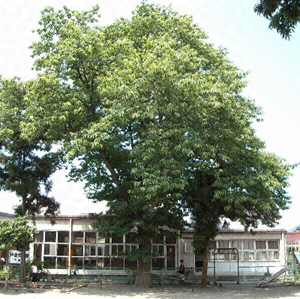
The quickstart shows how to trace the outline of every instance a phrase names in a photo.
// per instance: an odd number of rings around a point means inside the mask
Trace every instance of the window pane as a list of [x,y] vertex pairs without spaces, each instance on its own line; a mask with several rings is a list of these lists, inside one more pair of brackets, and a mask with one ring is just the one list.
[[254,252],[244,252],[244,260],[247,261],[253,261],[254,259]]
[[243,248],[246,249],[254,249],[254,247],[253,240],[246,240],[242,243],[244,244]]
[[268,248],[271,249],[279,249],[279,243],[276,239],[276,241],[268,241]]
[[85,270],[86,269],[92,269],[96,268],[96,258],[85,258],[84,263]]
[[156,253],[158,252],[161,256],[162,255],[164,254],[164,246],[162,245],[153,245],[152,248],[153,252]]
[[110,246],[109,245],[105,245],[105,250],[104,254],[105,256],[109,256],[110,255],[109,248]]
[[86,241],[84,242],[89,243],[96,243],[96,232],[86,232]]
[[83,246],[81,245],[75,245],[75,254],[73,255],[78,256],[83,256]]
[[234,248],[241,249],[241,241],[240,241],[235,240],[231,241],[231,247]]
[[277,251],[269,251],[269,258],[270,262],[272,260],[278,260],[279,258],[279,252]]
[[73,235],[73,243],[83,243],[83,232],[74,232]]
[[106,238],[102,236],[98,236],[98,243],[102,244],[105,243],[109,243],[109,238]]
[[103,256],[104,254],[104,245],[100,246],[98,246],[98,255]]
[[43,242],[43,231],[39,231],[35,236],[35,242]]
[[229,248],[229,241],[225,240],[220,240],[222,241],[218,241],[218,248]]
[[56,232],[45,232],[45,242],[56,242]]
[[49,255],[50,253],[50,244],[45,244],[44,247],[44,253],[45,255]]
[[54,257],[44,257],[44,260],[48,267],[49,266],[51,268],[55,268],[55,262],[56,258]]
[[119,237],[113,237],[112,239],[112,243],[123,243],[123,236]]
[[67,258],[59,257],[57,259],[57,267],[65,268],[67,264]]
[[174,237],[166,237],[166,244],[176,244],[176,238]]
[[66,256],[68,255],[68,251],[67,248],[68,250],[68,245],[65,245],[59,244],[57,248],[57,255],[62,256]]
[[58,231],[58,242],[63,243],[68,243],[69,241],[69,232],[67,231]]
[[127,259],[125,261],[125,267],[128,268],[136,268],[137,266],[137,262],[135,261],[131,261]]
[[256,241],[256,249],[266,249],[266,241]]
[[152,258],[152,269],[155,270],[159,270],[163,268],[165,268],[165,259],[163,258]]
[[256,256],[257,258],[255,259],[260,260],[267,260],[267,252],[265,251],[257,251]]
[[121,258],[111,258],[111,267],[116,268],[123,268],[123,259]]
[[124,242],[128,244],[129,243],[134,243],[134,236],[137,234],[135,233],[131,233],[125,236],[125,238],[126,241]]
[[175,269],[175,246],[171,245],[168,245],[167,248],[167,269]]
[[110,258],[98,258],[98,267],[103,268],[109,268],[110,266]]

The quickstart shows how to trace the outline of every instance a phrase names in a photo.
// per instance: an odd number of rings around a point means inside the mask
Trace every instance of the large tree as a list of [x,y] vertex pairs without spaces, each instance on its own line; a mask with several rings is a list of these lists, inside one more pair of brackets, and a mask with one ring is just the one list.
[[300,4],[299,0],[260,0],[258,4],[255,5],[254,10],[258,15],[261,15],[270,21],[269,26],[270,29],[275,29],[282,37],[286,39],[290,39],[290,38],[296,27],[296,26],[300,20]]
[[[50,152],[51,147],[49,143],[45,143],[41,142],[42,135],[37,135],[29,141],[22,137],[21,128],[22,123],[26,123],[26,117],[24,112],[26,108],[25,98],[30,82],[23,82],[16,78],[8,79],[0,78],[0,177],[0,190],[9,191],[15,193],[20,200],[20,204],[15,210],[18,215],[28,215],[33,216],[40,213],[53,219],[59,210],[59,205],[54,198],[47,196],[51,190],[52,184],[50,177],[59,165],[59,154]],[[20,279],[22,283],[25,279],[25,253],[22,251],[22,257]]]
[[[196,187],[195,174],[207,168],[207,174],[215,178],[214,188],[219,188],[223,192],[221,209],[228,210],[236,199],[239,213],[251,212],[253,204],[259,211],[262,201],[269,200],[258,196],[250,203],[243,191],[244,185],[251,184],[251,179],[243,180],[243,170],[232,183],[233,173],[228,179],[226,173],[233,172],[234,158],[243,160],[243,155],[238,155],[239,151],[250,158],[242,162],[251,170],[251,163],[257,159],[262,159],[263,144],[255,135],[251,125],[259,116],[260,111],[251,100],[244,98],[241,93],[245,85],[244,74],[227,59],[225,51],[205,42],[206,35],[190,17],[173,12],[171,8],[143,3],[134,11],[131,20],[119,19],[111,25],[103,27],[95,26],[98,8],[82,13],[64,8],[56,12],[51,7],[43,10],[39,30],[40,40],[32,45],[35,66],[40,74],[26,97],[28,104],[26,112],[29,118],[24,131],[29,138],[46,130],[46,137],[53,142],[60,142],[63,146],[67,160],[79,159],[70,174],[76,179],[84,179],[87,194],[90,199],[107,201],[108,211],[96,217],[95,226],[109,236],[120,236],[134,230],[132,236],[139,245],[139,249],[126,255],[138,260],[138,273],[136,285],[150,285],[151,240],[155,241],[165,235],[180,233],[185,225],[183,218],[185,212],[194,208],[192,189]],[[269,184],[265,174],[261,173],[261,184]],[[284,196],[278,208],[284,208],[287,200]],[[269,211],[272,205],[266,203],[262,209]],[[231,149],[236,153],[236,158],[227,154]],[[225,172],[214,170],[223,167]],[[196,200],[203,201],[201,196]],[[218,223],[218,216],[214,220]]]
[[37,232],[35,228],[28,225],[27,216],[18,216],[13,219],[13,221],[7,220],[0,220],[0,250],[6,252],[6,266],[5,283],[4,288],[7,289],[7,285],[9,276],[10,257],[9,250],[13,249],[21,251],[25,251],[29,249],[29,244],[34,241],[34,236]]

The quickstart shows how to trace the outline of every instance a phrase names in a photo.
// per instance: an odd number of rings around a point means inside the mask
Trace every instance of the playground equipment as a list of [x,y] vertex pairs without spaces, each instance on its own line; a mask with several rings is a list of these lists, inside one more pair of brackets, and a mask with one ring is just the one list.
[[272,281],[279,276],[287,271],[289,271],[289,269],[285,267],[286,268],[283,268],[278,271],[272,275],[265,279],[261,281],[258,281],[256,284],[257,287],[259,287]]

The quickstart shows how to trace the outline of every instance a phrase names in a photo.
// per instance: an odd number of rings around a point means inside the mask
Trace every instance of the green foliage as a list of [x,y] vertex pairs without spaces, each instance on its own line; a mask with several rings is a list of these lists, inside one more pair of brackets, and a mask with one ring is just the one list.
[[34,241],[34,236],[37,232],[36,228],[28,226],[27,216],[16,216],[13,221],[5,220],[0,220],[0,250],[6,250],[15,249],[21,251],[25,251],[29,249],[29,244]]
[[52,187],[52,182],[49,178],[59,165],[59,154],[50,152],[51,148],[50,144],[40,142],[42,135],[36,135],[33,139],[29,141],[23,138],[21,130],[22,122],[27,123],[27,118],[24,112],[26,108],[26,103],[24,99],[31,83],[29,82],[21,82],[18,78],[8,79],[0,79],[0,146],[1,150],[0,155],[0,189],[13,192],[21,199],[21,205],[16,208],[16,214],[21,215],[27,214],[34,215],[42,211],[47,216],[54,216],[60,205],[54,199],[47,196]]
[[282,37],[289,40],[291,36],[295,29],[297,24],[300,20],[300,4],[298,0],[291,0],[287,1],[279,0],[260,0],[258,4],[256,4],[254,10],[257,14],[261,15],[266,18],[270,21],[269,28],[271,29],[275,29]]

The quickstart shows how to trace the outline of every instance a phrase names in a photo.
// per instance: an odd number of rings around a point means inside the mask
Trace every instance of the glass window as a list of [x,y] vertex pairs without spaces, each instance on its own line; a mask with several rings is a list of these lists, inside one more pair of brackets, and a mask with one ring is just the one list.
[[75,245],[75,254],[73,255],[78,256],[83,256],[83,245]]
[[47,232],[46,230],[45,235],[45,242],[56,242],[56,232]]
[[269,259],[270,261],[274,260],[278,260],[279,258],[279,251],[269,251]]
[[84,266],[86,269],[91,268],[91,269],[96,267],[96,258],[85,258],[84,262]]
[[58,231],[58,242],[61,243],[69,243],[69,232],[67,231]]
[[167,248],[167,269],[175,269],[175,246],[173,245],[168,245]]
[[109,268],[110,266],[110,258],[98,258],[98,267],[103,268]]
[[137,262],[136,261],[132,261],[127,259],[125,261],[125,267],[128,268],[136,268],[137,266]]
[[43,231],[39,231],[35,236],[35,242],[43,242]]
[[86,232],[85,237],[86,238],[85,242],[88,243],[96,243],[96,232]]
[[44,244],[44,253],[45,255],[49,255],[50,253],[50,244]]
[[119,237],[113,237],[112,239],[112,243],[123,243],[123,236]]
[[266,249],[266,241],[256,241],[256,249]]
[[159,270],[163,268],[165,268],[165,259],[163,258],[152,258],[152,269],[155,270]]
[[93,255],[92,256],[96,255],[96,249],[95,245],[85,245],[85,256],[89,256]]
[[112,255],[116,256],[120,253],[123,252],[123,245],[112,245]]
[[73,243],[83,243],[83,232],[73,232]]
[[98,245],[98,254],[99,256],[103,256],[104,254],[104,247],[106,246],[102,245]]
[[279,243],[276,239],[276,241],[268,241],[268,249],[279,249]]
[[254,259],[254,252],[244,252],[244,260],[247,261],[253,261]]
[[128,244],[129,243],[134,243],[134,236],[137,234],[135,233],[129,233],[129,234],[125,236],[125,240],[127,240],[124,242]]
[[166,244],[176,244],[176,238],[174,237],[166,237]]
[[124,262],[123,258],[111,258],[111,267],[116,268],[123,268],[123,262]]
[[67,264],[67,258],[63,257],[58,257],[57,260],[57,265],[58,269],[60,267],[65,268]]
[[234,241],[231,241],[231,247],[234,248],[241,249],[241,241],[236,240],[232,240]]
[[256,259],[259,260],[267,260],[267,252],[265,251],[257,251],[256,254]]
[[56,258],[54,257],[44,257],[44,261],[47,265],[48,266],[50,267],[48,268],[55,268],[56,265],[55,264]]
[[244,244],[243,249],[254,249],[254,245],[253,242],[254,244],[253,240],[246,240],[244,241],[243,242],[243,246]]
[[152,249],[154,253],[159,253],[161,255],[165,254],[164,253],[164,246],[162,245],[154,245],[153,244]]
[[220,240],[222,241],[218,241],[218,248],[229,248],[229,241],[225,240]]
[[105,243],[109,243],[109,238],[106,238],[102,236],[98,236],[98,243],[102,244]]
[[62,256],[67,256],[68,254],[68,247],[70,246],[66,245],[59,244],[57,247],[57,255]]

